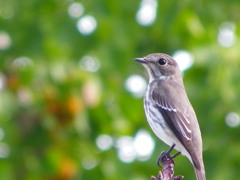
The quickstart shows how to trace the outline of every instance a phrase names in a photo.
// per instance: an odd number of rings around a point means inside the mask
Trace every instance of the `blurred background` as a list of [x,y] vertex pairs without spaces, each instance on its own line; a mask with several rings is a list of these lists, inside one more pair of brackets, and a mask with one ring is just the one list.
[[[86,0],[79,1],[67,0],[60,1],[56,0],[0,0],[0,179],[7,180],[23,179],[30,180],[126,180],[147,180],[152,175],[157,175],[159,168],[155,165],[160,152],[169,148],[156,138],[148,126],[143,109],[143,97],[148,79],[146,72],[140,64],[132,60],[137,57],[141,57],[154,52],[162,52],[172,55],[178,62],[183,73],[186,88],[199,120],[203,136],[204,156],[207,178],[212,180],[239,179],[240,159],[240,121],[239,116],[240,66],[240,29],[240,1],[233,0],[227,1],[176,1],[138,0],[134,1]],[[180,156],[176,159],[175,174],[184,175],[186,180],[195,179],[192,167],[186,157]]]

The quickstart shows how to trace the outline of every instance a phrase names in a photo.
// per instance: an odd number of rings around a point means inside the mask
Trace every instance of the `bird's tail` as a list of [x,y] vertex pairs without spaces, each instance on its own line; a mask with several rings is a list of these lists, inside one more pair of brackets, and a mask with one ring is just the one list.
[[198,180],[206,180],[205,172],[204,168],[202,169],[200,169],[194,168],[197,179]]

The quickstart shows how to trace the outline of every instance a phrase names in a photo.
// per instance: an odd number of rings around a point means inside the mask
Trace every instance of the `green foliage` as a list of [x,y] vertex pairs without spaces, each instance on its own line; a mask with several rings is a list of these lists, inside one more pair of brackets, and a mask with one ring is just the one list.
[[[0,77],[4,85],[0,90],[0,127],[5,135],[0,140],[0,179],[8,180],[17,179],[35,180],[42,179],[56,180],[86,179],[137,180],[150,179],[151,175],[157,175],[156,160],[161,151],[168,148],[154,136],[145,120],[142,99],[136,98],[127,91],[124,84],[129,75],[137,74],[146,77],[143,67],[132,60],[136,57],[141,57],[154,52],[163,52],[172,55],[175,51],[183,49],[189,52],[196,58],[192,67],[184,73],[185,85],[192,103],[196,111],[202,131],[206,172],[208,179],[239,179],[240,157],[239,126],[232,128],[227,125],[225,121],[226,115],[230,112],[240,113],[239,107],[240,75],[240,44],[237,40],[231,47],[222,47],[217,41],[220,25],[226,21],[235,24],[235,36],[239,36],[239,13],[240,1],[158,1],[157,18],[151,26],[142,26],[136,22],[136,14],[140,5],[140,1],[99,1],[93,0],[81,1],[84,11],[81,17],[75,18],[68,15],[68,9],[73,0],[64,1],[50,0],[46,1],[36,0],[1,0],[0,5],[0,32],[7,32],[11,39],[11,46],[5,49],[0,49]],[[100,151],[96,145],[96,138],[101,134],[109,134],[115,139],[124,135],[134,136],[138,129],[144,129],[150,132],[156,141],[155,151],[148,161],[135,161],[129,164],[119,161],[117,154],[117,148],[113,147],[106,151]],[[98,25],[92,34],[84,35],[79,32],[76,24],[78,19],[86,15],[94,16]],[[186,179],[194,179],[193,169],[185,157],[178,157],[176,161],[175,172],[184,175]],[[85,71],[82,58],[87,56],[95,57],[101,67],[94,72]]]

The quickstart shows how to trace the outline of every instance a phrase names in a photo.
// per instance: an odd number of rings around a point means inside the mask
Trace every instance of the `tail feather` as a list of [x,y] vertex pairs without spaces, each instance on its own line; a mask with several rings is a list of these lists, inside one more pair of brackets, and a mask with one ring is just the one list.
[[195,168],[195,172],[197,179],[198,180],[206,180],[205,171],[200,169]]

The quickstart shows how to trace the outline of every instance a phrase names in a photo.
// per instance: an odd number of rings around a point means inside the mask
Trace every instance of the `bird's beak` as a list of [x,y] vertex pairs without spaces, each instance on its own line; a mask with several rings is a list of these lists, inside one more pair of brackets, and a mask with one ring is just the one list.
[[141,63],[146,64],[147,62],[145,58],[135,58],[134,60]]

